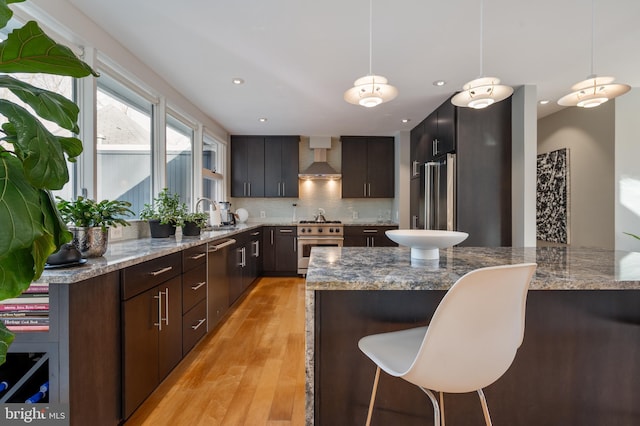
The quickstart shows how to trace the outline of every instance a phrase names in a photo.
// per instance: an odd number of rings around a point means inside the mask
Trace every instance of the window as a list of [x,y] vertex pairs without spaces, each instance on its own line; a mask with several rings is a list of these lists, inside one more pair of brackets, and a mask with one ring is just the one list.
[[152,103],[119,83],[102,71],[98,80],[97,101],[97,132],[96,151],[97,199],[123,200],[132,203],[131,210],[138,214],[146,203],[151,202],[152,184],[152,130],[153,108]]
[[180,200],[188,206],[192,206],[192,201],[193,187],[192,183],[193,169],[193,161],[192,157],[194,133],[194,129],[179,119],[171,113],[167,113],[166,132],[166,185],[170,192],[180,196]]
[[214,201],[224,201],[223,186],[223,167],[224,161],[223,150],[224,146],[205,133],[203,140],[202,166],[203,168],[202,174],[203,176],[202,195]]

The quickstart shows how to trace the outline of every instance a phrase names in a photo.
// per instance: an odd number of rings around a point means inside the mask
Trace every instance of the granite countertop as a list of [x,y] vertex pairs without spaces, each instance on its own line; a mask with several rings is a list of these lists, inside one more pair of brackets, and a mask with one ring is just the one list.
[[204,231],[199,237],[184,237],[178,236],[166,238],[147,238],[117,242],[110,242],[107,251],[104,256],[96,258],[89,258],[86,264],[74,267],[51,269],[46,270],[37,282],[44,282],[61,284],[74,283],[98,276],[162,256],[181,251],[187,248],[226,238],[231,238],[235,235],[253,229],[261,228],[264,224],[238,224],[234,230]]
[[474,269],[487,266],[528,262],[536,262],[538,267],[530,288],[534,290],[575,290],[640,289],[640,253],[589,248],[583,249],[560,247],[523,248],[501,247],[458,247],[442,250],[438,261],[411,261],[409,247],[382,247],[372,248],[350,247],[313,247],[306,279],[307,290],[446,290],[461,276]]

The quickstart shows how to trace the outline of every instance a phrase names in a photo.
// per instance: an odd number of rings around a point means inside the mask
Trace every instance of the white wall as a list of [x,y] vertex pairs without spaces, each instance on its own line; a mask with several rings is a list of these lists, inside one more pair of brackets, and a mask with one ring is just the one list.
[[596,108],[589,109],[575,108],[568,108],[538,120],[538,153],[543,153],[562,148],[569,148],[569,213],[570,245],[577,247],[597,247],[614,249],[614,226],[615,184],[614,179],[615,165],[614,158],[615,146],[614,119],[616,111],[616,102],[610,101]]
[[615,228],[615,250],[640,251],[640,241],[622,233],[629,232],[640,236],[640,121],[639,117],[640,107],[640,89],[636,89],[615,100]]

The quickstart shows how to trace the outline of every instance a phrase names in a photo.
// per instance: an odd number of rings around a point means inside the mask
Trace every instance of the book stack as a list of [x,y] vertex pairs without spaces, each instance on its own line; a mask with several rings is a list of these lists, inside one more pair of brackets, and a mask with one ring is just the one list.
[[23,292],[20,296],[0,301],[0,318],[9,330],[21,332],[30,331],[49,331],[49,290],[48,283],[32,283],[28,289]]

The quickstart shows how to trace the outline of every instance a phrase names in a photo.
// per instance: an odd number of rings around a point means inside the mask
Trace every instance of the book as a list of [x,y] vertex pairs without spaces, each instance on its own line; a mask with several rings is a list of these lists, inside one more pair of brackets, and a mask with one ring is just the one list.
[[0,305],[5,305],[24,304],[28,303],[30,304],[34,303],[39,304],[49,303],[49,297],[41,295],[39,296],[32,295],[30,296],[22,296],[14,298],[10,298],[0,301]]
[[30,294],[48,294],[49,288],[49,284],[47,283],[33,283],[22,293],[23,295]]
[[46,310],[37,310],[35,311],[0,311],[0,320],[6,317],[12,318],[21,317],[31,316],[36,317],[48,317],[50,311]]
[[48,331],[49,329],[49,325],[7,325],[7,329],[11,331],[21,332],[22,331]]
[[18,304],[16,303],[12,303],[8,304],[0,303],[0,312],[20,312],[43,311],[49,311],[49,303],[22,303]]
[[22,325],[49,325],[49,317],[29,317],[5,318],[2,319],[5,325],[5,326]]

